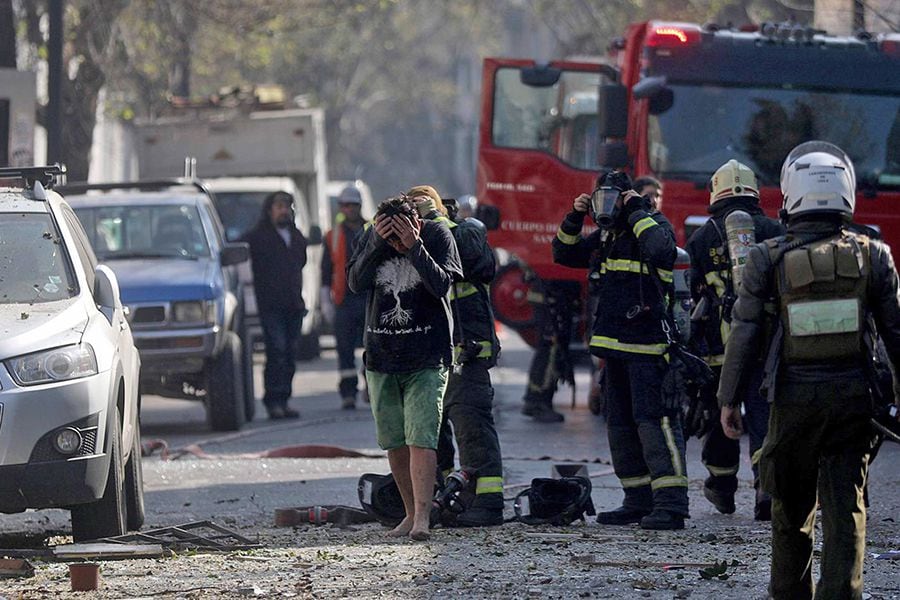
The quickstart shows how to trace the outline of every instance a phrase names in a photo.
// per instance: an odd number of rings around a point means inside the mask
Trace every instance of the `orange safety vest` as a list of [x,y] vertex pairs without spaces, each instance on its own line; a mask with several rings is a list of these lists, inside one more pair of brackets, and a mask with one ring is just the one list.
[[347,289],[347,283],[346,266],[348,258],[347,253],[344,227],[338,224],[335,228],[327,232],[326,237],[326,243],[329,245],[332,259],[332,285],[331,287],[333,300],[336,305],[342,305]]

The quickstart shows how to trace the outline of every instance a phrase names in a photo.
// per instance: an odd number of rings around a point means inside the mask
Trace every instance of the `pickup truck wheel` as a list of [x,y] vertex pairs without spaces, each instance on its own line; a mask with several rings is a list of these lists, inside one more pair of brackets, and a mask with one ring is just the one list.
[[125,497],[122,449],[122,435],[119,412],[117,408],[112,423],[112,430],[108,432],[109,440],[107,451],[110,457],[108,478],[102,498],[94,502],[70,507],[74,542],[78,542],[106,537],[122,535],[126,532],[126,502]]
[[145,519],[145,511],[142,472],[142,454],[140,430],[140,421],[138,417],[135,424],[135,433],[130,456],[125,468],[125,486],[127,518],[126,523],[129,531],[137,531],[143,526]]
[[236,431],[245,423],[245,403],[241,343],[236,333],[230,331],[225,333],[223,348],[219,354],[212,359],[207,368],[206,377],[206,399],[208,419],[213,430],[218,431]]

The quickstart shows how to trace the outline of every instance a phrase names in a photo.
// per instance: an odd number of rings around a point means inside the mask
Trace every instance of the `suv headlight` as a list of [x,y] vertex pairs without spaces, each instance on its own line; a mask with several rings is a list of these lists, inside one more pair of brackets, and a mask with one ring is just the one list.
[[216,305],[215,301],[186,301],[173,303],[172,312],[173,320],[178,323],[198,323],[215,324],[216,320]]
[[7,365],[17,383],[21,385],[30,385],[74,379],[98,374],[96,356],[90,344],[82,344],[58,348],[22,356],[8,360]]

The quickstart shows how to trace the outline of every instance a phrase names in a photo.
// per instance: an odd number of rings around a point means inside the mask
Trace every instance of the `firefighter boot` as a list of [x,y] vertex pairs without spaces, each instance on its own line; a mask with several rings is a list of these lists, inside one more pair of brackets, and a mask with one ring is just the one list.
[[456,517],[454,527],[484,527],[501,525],[504,523],[503,510],[504,506],[502,493],[491,493],[487,494],[477,494],[470,507]]
[[684,529],[684,517],[670,511],[659,509],[655,509],[650,514],[641,519],[640,526],[642,529],[655,530],[677,530]]
[[736,511],[734,496],[736,489],[736,480],[733,476],[729,478],[723,477],[710,476],[706,480],[703,487],[703,493],[705,498],[713,504],[717,511],[723,514],[732,514]]
[[598,512],[597,519],[597,523],[611,525],[627,525],[641,522],[643,518],[649,515],[649,511],[627,508],[623,506],[611,511]]

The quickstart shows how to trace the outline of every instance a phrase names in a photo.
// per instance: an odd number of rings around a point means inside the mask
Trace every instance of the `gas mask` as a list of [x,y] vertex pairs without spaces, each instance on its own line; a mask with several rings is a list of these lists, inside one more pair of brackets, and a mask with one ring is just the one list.
[[618,189],[613,187],[601,186],[592,193],[590,202],[591,208],[591,215],[596,224],[602,229],[609,229],[613,227],[619,212],[619,208],[616,203],[622,192]]
[[632,189],[631,179],[622,171],[613,171],[606,174],[600,179],[599,184],[592,194],[590,202],[591,208],[591,215],[597,225],[602,229],[609,229],[614,226],[621,209],[617,204],[618,199],[623,192]]

